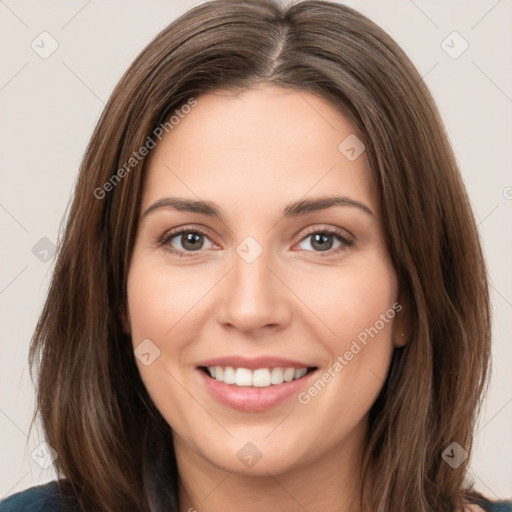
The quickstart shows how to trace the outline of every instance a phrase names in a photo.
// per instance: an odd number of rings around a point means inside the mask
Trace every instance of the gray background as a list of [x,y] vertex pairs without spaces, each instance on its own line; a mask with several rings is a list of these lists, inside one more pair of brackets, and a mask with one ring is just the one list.
[[[135,56],[162,28],[198,2],[186,1],[67,0],[51,1],[0,0],[0,143],[1,165],[0,214],[1,233],[0,298],[0,334],[2,353],[0,360],[0,497],[55,477],[48,468],[52,452],[38,446],[42,438],[36,430],[27,438],[34,402],[34,393],[27,366],[28,344],[43,302],[53,264],[52,251],[86,145],[110,92]],[[508,0],[395,0],[346,1],[380,25],[404,48],[430,87],[446,124],[478,220],[491,277],[494,315],[493,379],[477,433],[471,475],[480,490],[492,497],[512,497],[512,379],[512,345],[509,338],[512,331],[512,164],[512,66],[512,3]],[[45,55],[58,43],[55,53]]]

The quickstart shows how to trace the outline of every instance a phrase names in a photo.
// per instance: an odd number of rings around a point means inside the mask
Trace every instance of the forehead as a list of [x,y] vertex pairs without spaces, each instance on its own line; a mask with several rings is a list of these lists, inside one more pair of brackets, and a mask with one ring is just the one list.
[[143,206],[167,194],[198,197],[219,202],[227,198],[247,204],[257,201],[263,206],[267,197],[269,203],[285,203],[303,197],[325,195],[351,195],[355,199],[363,199],[375,209],[375,194],[370,184],[370,174],[365,153],[354,159],[354,153],[346,153],[347,146],[354,146],[357,153],[361,150],[358,134],[352,121],[324,99],[302,90],[283,89],[273,86],[262,86],[238,92],[219,91],[197,97],[197,105],[181,118],[151,153],[146,172]]

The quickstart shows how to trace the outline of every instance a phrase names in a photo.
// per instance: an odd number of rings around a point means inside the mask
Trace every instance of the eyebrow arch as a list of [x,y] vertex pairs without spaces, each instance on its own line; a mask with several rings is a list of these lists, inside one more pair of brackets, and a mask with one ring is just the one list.
[[[312,212],[324,210],[334,206],[343,206],[354,207],[359,209],[371,216],[375,216],[371,209],[363,203],[344,196],[336,196],[334,197],[326,197],[309,200],[303,200],[291,203],[284,208],[283,213],[283,217],[288,218],[301,216]],[[220,209],[216,204],[209,201],[184,199],[173,197],[167,197],[158,200],[148,207],[142,216],[144,217],[157,209],[168,208],[195,213],[198,213],[223,220],[223,217]]]
[[366,205],[360,202],[345,196],[338,196],[334,197],[328,197],[309,200],[304,200],[292,203],[285,207],[283,213],[285,217],[295,217],[307,214],[311,212],[323,210],[327,209],[333,206],[346,206],[358,208],[371,216],[375,216],[371,209]]

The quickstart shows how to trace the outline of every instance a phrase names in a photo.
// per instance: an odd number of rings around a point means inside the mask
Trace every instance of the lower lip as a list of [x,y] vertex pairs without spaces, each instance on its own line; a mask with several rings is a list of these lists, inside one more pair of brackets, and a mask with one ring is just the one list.
[[218,401],[235,409],[247,412],[261,412],[272,408],[279,404],[292,395],[298,393],[307,383],[310,377],[316,373],[316,370],[309,373],[299,379],[267,387],[242,387],[234,385],[225,384],[210,377],[201,369],[197,369],[208,390]]

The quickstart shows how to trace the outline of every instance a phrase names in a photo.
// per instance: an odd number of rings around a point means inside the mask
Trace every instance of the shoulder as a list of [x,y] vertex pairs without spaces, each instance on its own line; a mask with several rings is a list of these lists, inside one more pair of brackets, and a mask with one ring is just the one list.
[[60,498],[58,482],[53,481],[46,484],[35,486],[12,495],[6,498],[0,502],[0,512],[61,512],[64,510]]
[[474,504],[467,508],[467,512],[512,512],[512,501],[498,501],[494,502],[484,499],[480,499]]

